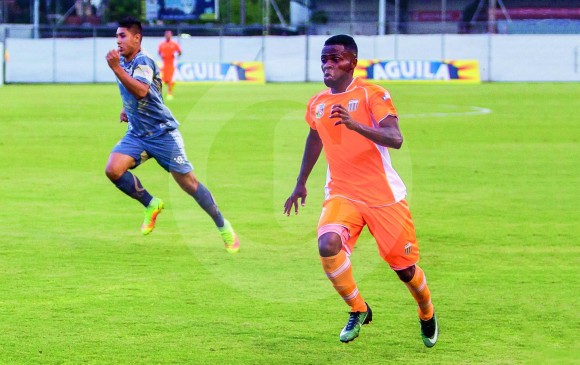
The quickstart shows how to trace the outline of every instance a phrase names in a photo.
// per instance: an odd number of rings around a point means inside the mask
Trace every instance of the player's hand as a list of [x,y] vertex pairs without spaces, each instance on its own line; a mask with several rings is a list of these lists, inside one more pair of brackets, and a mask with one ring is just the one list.
[[124,109],[123,109],[120,114],[120,122],[128,122],[128,117]]
[[113,49],[108,52],[106,56],[106,60],[110,68],[113,69],[116,67],[120,66],[120,58],[119,51],[115,49]]
[[284,205],[284,214],[289,216],[292,209],[294,207],[295,214],[298,214],[298,199],[300,199],[300,205],[304,207],[307,194],[307,190],[305,184],[297,184],[294,190],[291,195],[286,201]]
[[337,118],[341,119],[333,124],[336,126],[343,124],[349,129],[354,129],[358,124],[351,116],[347,109],[341,105],[335,104],[331,108],[330,118]]

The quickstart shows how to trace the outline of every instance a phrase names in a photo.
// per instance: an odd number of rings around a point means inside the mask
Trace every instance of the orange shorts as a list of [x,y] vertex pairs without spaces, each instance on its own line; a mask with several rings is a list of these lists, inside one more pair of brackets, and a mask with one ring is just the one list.
[[161,74],[162,80],[165,83],[170,83],[173,81],[173,77],[175,69],[174,67],[163,67],[162,70]]
[[380,255],[390,266],[394,270],[401,270],[409,267],[417,263],[419,259],[419,249],[412,218],[406,199],[388,206],[378,207],[370,207],[361,202],[354,201],[341,197],[334,196],[325,201],[318,226],[318,237],[329,232],[337,233],[341,237],[344,251],[350,255],[364,226],[367,225],[377,244]]

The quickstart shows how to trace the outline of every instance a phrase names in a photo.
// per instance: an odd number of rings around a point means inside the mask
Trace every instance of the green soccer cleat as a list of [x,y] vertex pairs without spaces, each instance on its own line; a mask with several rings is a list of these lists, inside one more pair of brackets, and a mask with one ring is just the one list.
[[420,319],[421,331],[421,335],[424,345],[429,348],[433,347],[436,343],[438,338],[439,329],[437,319],[434,313],[432,318],[426,321]]
[[233,228],[228,220],[224,219],[224,227],[217,227],[223,240],[225,245],[226,251],[230,253],[236,253],[240,250],[240,245],[239,240]]
[[348,343],[358,337],[361,327],[365,324],[372,323],[372,311],[369,305],[367,304],[367,312],[350,312],[350,316],[348,321],[346,325],[342,330],[340,334],[340,341],[344,343]]
[[144,236],[152,232],[155,227],[157,217],[164,208],[164,204],[162,200],[157,198],[153,198],[145,210],[144,215],[144,219],[143,223],[141,227],[141,231]]

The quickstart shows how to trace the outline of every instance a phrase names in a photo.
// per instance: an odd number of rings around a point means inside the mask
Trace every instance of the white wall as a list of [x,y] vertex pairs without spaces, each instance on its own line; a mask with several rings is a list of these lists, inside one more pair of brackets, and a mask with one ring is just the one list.
[[[559,36],[537,35],[509,35],[492,37],[491,42],[492,53],[500,56],[491,58],[490,66],[493,78],[505,81],[527,81],[531,79],[535,81],[580,81],[579,57],[580,47],[580,35],[563,35]],[[525,66],[531,64],[530,68]]]
[[0,42],[0,86],[4,85],[3,84],[4,66],[4,44]]
[[[360,59],[446,60],[461,59],[475,59],[479,61],[482,81],[580,81],[580,35],[387,35],[383,36],[356,36]],[[258,37],[195,37],[178,39],[183,49],[183,54],[180,60],[184,62],[200,62],[264,61],[266,80],[272,82],[283,82],[322,81],[320,66],[320,51],[328,36]],[[10,58],[6,65],[6,82],[114,82],[114,77],[104,60],[107,51],[116,47],[115,40],[110,38],[60,39],[33,39],[7,38],[5,48],[10,52]],[[143,49],[157,59],[157,47],[162,37],[144,38]]]

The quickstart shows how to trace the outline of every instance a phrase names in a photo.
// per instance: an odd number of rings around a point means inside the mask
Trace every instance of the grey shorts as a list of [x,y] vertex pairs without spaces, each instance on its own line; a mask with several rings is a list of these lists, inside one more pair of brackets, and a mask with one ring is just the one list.
[[167,172],[176,172],[184,174],[193,170],[192,164],[188,161],[184,147],[183,139],[179,130],[175,129],[159,136],[147,138],[140,138],[128,133],[119,141],[112,151],[130,156],[134,158],[136,162],[136,167],[150,157],[154,158]]

